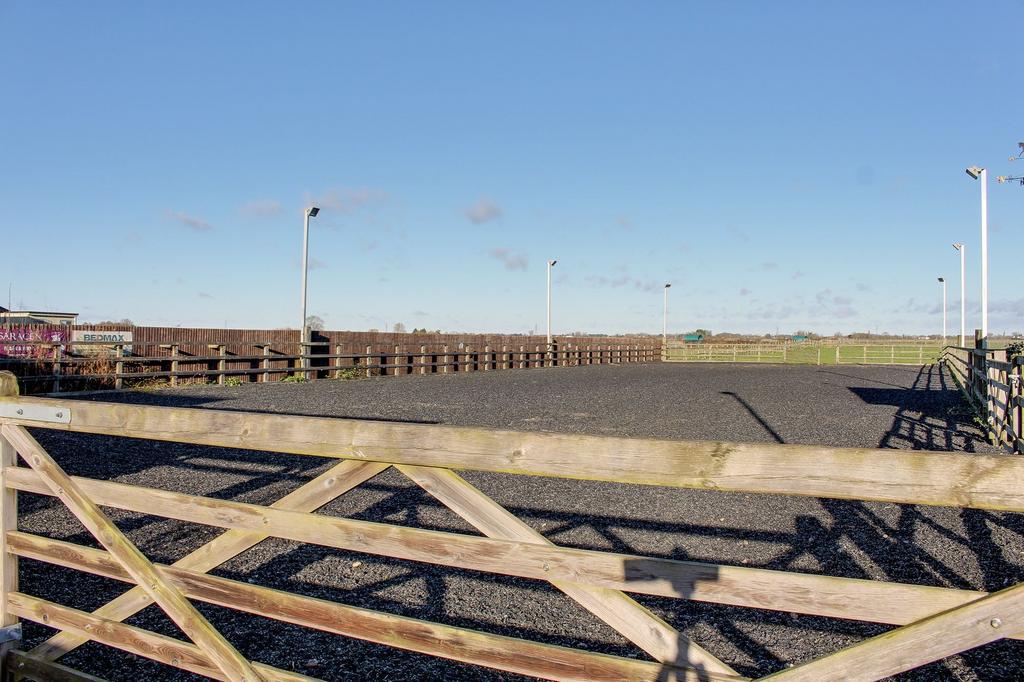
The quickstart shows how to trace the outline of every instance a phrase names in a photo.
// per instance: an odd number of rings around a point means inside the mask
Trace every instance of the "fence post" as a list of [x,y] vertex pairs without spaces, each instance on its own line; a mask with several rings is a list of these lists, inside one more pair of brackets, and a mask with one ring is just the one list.
[[[7,487],[7,469],[17,466],[17,452],[12,444],[0,434],[0,627],[13,634],[18,627],[19,619],[7,610],[7,595],[18,590],[18,558],[7,549],[6,533],[18,530],[18,517],[17,492]],[[19,393],[18,384],[13,374],[4,371],[0,377],[0,396],[14,397]],[[0,679],[7,679],[9,671],[4,663],[7,652],[18,643],[13,639],[9,639],[0,645]]]
[[176,375],[179,371],[179,362],[178,358],[180,353],[180,349],[179,344],[175,343],[170,345],[171,355],[171,361],[170,368],[171,372],[170,381],[170,386],[177,386],[179,377]]
[[420,374],[423,375],[427,373],[427,363],[426,346],[421,344],[420,349]]
[[443,344],[442,349],[443,353],[442,358],[443,373],[448,373],[449,371],[448,346]]
[[121,389],[123,386],[123,377],[122,379],[123,370],[124,344],[115,344],[115,389]]
[[1012,376],[1010,377],[1011,393],[1010,399],[1011,405],[1016,404],[1014,426],[1014,452],[1024,455],[1024,361],[1024,356],[1017,356],[1010,360],[1012,364],[1011,368]]
[[54,377],[53,384],[53,393],[60,392],[63,347],[61,344],[54,344],[54,349],[53,372]]
[[[919,346],[919,364],[923,364],[923,346]],[[940,353],[941,355],[941,350]]]
[[217,361],[217,385],[224,385],[225,381],[225,377],[224,373],[226,368],[226,363],[225,359],[226,347],[224,344],[208,344],[208,349],[214,349],[217,351],[219,358]]
[[817,365],[820,366],[821,364],[821,346],[819,345],[817,349]]
[[510,369],[509,361],[508,346],[503,344],[502,349],[502,358],[501,369]]
[[394,356],[392,360],[393,368],[393,376],[398,376],[400,372],[399,364],[400,355],[401,351],[399,345],[394,345]]
[[366,377],[368,378],[372,376],[371,362],[372,360],[372,346],[367,345],[365,349],[365,368]]
[[338,380],[341,376],[342,364],[342,344],[336,344],[334,348],[335,352],[334,355],[336,356],[333,360],[333,364],[335,368],[334,378]]
[[863,348],[863,364],[867,365],[868,357],[868,347],[866,343],[862,348]]
[[484,365],[483,369],[486,371],[491,369],[491,349],[489,345],[485,345],[484,352]]
[[260,360],[260,366],[263,371],[260,375],[259,382],[266,383],[270,381],[270,365],[272,352],[270,343],[261,343],[256,346],[261,349],[262,360]]

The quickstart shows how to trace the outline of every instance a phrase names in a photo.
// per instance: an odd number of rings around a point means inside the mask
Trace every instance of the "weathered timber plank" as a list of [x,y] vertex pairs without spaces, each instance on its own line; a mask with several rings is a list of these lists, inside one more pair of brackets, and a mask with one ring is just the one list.
[[23,676],[36,682],[105,682],[103,679],[54,662],[45,660],[30,653],[18,650],[12,650],[6,655],[4,663],[8,671],[20,682]]
[[[99,505],[221,527],[232,527],[328,547],[548,581],[562,580],[631,592],[727,604],[895,624],[904,624],[987,595],[981,592],[702,563],[532,544],[411,528],[342,518],[311,515],[116,483],[73,478]],[[8,484],[21,491],[53,495],[34,472],[23,467],[8,470]]]
[[[299,625],[409,650],[526,675],[559,680],[621,680],[625,679],[740,680],[744,678],[690,670],[497,635],[354,607],[290,593],[179,568],[157,565],[158,570],[189,597],[210,603]],[[11,533],[11,539],[19,555],[119,580],[131,581],[131,577],[107,552],[24,533]]]
[[[8,607],[20,617],[55,628],[73,630],[94,641],[178,668],[219,680],[229,679],[196,645],[97,616],[21,593],[12,593],[7,599]],[[312,682],[317,679],[254,662],[254,667],[259,675],[258,679],[268,682]]]
[[[555,580],[553,585],[659,661],[685,667],[692,667],[713,672],[736,675],[736,671],[682,634],[658,616],[620,591]],[[398,469],[488,537],[553,546],[551,542],[457,474],[447,469],[399,465]]]
[[791,682],[868,682],[881,679],[1011,635],[1024,634],[1024,582],[968,604],[934,615],[826,656],[763,678]]
[[560,434],[528,433],[472,428],[148,406],[21,397],[0,400],[72,408],[71,425],[19,421],[30,426],[111,435],[393,463],[731,491],[777,493],[836,498],[1024,511],[1024,459],[1007,456],[769,444],[748,444],[702,441],[682,442]]
[[109,519],[94,501],[89,498],[23,427],[4,424],[1,435],[9,440],[46,485],[65,505],[83,525],[125,568],[136,582],[171,619],[213,662],[230,682],[258,682],[260,678],[249,663],[195,608],[178,590],[164,580],[151,563]]
[[[269,506],[273,508],[304,512],[312,512],[388,468],[386,464],[351,461],[339,463]],[[228,531],[174,563],[176,567],[206,572],[258,544],[268,537],[265,533],[235,530]],[[152,603],[152,599],[140,587],[135,587],[95,611],[95,615],[119,621],[126,619]],[[58,658],[88,641],[73,632],[65,631],[55,635],[32,650],[32,654],[51,660]]]

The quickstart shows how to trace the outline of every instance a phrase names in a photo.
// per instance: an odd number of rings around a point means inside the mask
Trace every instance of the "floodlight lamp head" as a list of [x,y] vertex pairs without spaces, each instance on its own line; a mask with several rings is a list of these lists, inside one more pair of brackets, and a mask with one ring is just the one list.
[[976,166],[972,166],[964,170],[966,173],[974,179],[979,179],[980,176],[984,169],[980,167]]
[[666,283],[664,286],[665,289],[667,289],[671,287],[673,285],[670,283]]
[[310,217],[316,217],[320,211],[319,207],[311,206],[306,209],[307,213]]
[[954,249],[958,251],[962,250],[963,246],[964,246],[963,243],[953,243],[952,245]]
[[548,260],[548,265],[552,267],[556,265],[557,261],[558,260],[551,259],[553,260]]
[[938,277],[937,280],[938,282],[943,283],[945,282],[944,277]]

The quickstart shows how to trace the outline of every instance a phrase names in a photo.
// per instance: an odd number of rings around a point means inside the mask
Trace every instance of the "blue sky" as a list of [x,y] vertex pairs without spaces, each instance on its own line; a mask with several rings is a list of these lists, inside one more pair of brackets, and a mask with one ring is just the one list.
[[[129,317],[141,324],[252,327],[298,326],[302,206],[312,200],[324,208],[312,228],[309,310],[333,329],[383,328],[394,323],[456,331],[543,331],[546,258],[556,258],[554,331],[660,332],[662,283],[672,281],[670,329],[929,332],[941,329],[939,275],[950,279],[949,330],[958,328],[959,260],[950,242],[968,244],[968,328],[979,326],[979,186],[962,171],[969,164],[987,165],[992,175],[1024,173],[1024,161],[1008,163],[1023,135],[1019,3],[685,3],[227,3],[5,3],[0,6],[0,233],[15,306],[79,311],[85,321]],[[1024,188],[991,183],[991,330],[1024,329],[1024,297],[1019,284]]]

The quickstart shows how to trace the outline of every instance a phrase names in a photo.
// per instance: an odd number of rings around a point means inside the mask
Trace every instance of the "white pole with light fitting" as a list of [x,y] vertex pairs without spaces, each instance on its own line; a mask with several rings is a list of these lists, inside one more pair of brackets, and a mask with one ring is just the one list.
[[987,348],[988,336],[988,233],[987,188],[987,170],[976,166],[966,168],[966,173],[971,177],[981,182],[981,306],[981,314],[982,318],[981,327],[982,342]]
[[308,342],[307,306],[308,249],[309,233],[309,218],[317,216],[320,209],[314,206],[305,208],[304,213],[303,246],[301,288],[301,313],[300,340],[299,353],[301,357],[300,366],[304,368],[308,366],[307,358],[303,357],[307,354],[307,348],[304,344]]
[[666,359],[668,351],[667,344],[667,326],[668,304],[668,298],[669,288],[672,286],[670,282],[664,285],[664,297],[663,320],[663,349],[662,353],[663,359]]
[[551,272],[558,260],[551,259],[547,261],[547,351],[550,358],[553,349],[553,345],[551,325]]
[[945,344],[947,333],[947,295],[946,282],[944,277],[937,277],[938,281],[942,286],[942,336],[943,346]]
[[965,245],[962,243],[954,243],[953,248],[959,251],[960,259],[960,339],[959,346],[965,347],[965,332],[966,328],[965,319]]

